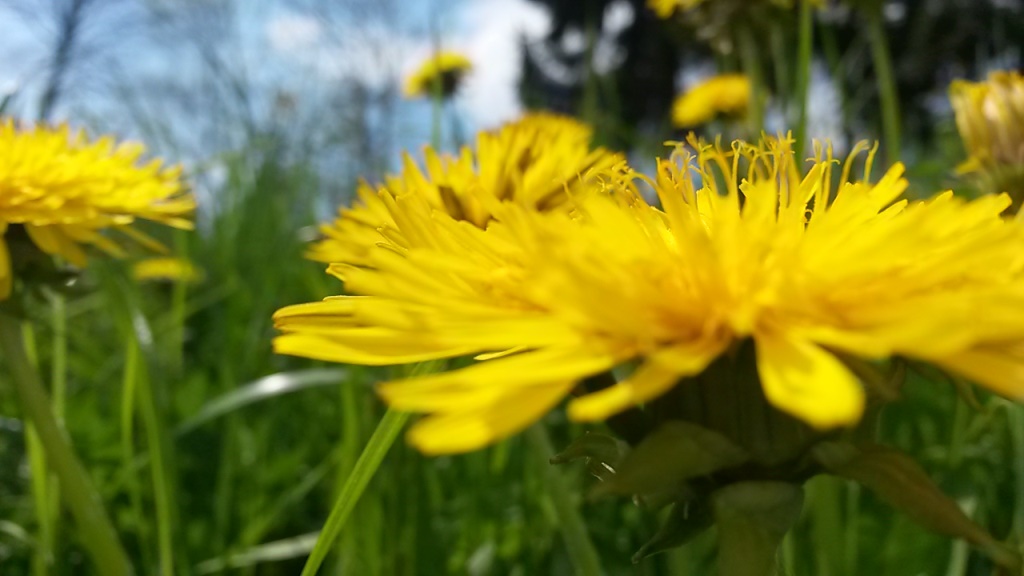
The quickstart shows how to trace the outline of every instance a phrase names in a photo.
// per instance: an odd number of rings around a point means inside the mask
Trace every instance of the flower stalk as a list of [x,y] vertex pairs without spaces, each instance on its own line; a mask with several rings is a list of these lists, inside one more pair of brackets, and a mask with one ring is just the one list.
[[375,473],[409,418],[409,414],[389,409],[384,415],[364,449],[345,483],[302,571],[300,576],[315,576],[330,550],[339,539],[340,534],[353,510]]
[[749,133],[751,140],[759,137],[764,127],[764,117],[768,96],[763,69],[755,40],[754,33],[750,28],[745,26],[739,31],[740,56],[744,72],[750,79],[752,86],[748,117]]
[[80,537],[87,552],[91,557],[99,574],[106,576],[124,576],[133,574],[131,563],[103,506],[99,495],[56,420],[51,405],[39,376],[26,355],[24,341],[19,320],[5,313],[0,313],[0,348],[8,365],[21,407],[25,416],[33,425],[45,452],[48,464],[56,475],[66,504],[75,518],[80,530]]
[[803,503],[803,491],[800,486],[782,482],[740,482],[721,489],[714,496],[714,507],[719,537],[718,576],[775,576],[779,574],[777,558],[779,548],[786,534],[799,518]]
[[812,0],[800,0],[798,42],[798,54],[796,66],[796,87],[793,95],[797,100],[798,112],[795,133],[795,142],[794,149],[797,155],[801,156],[806,150],[809,89],[813,50],[813,11]]
[[559,526],[563,536],[568,554],[578,576],[600,576],[604,573],[601,568],[600,559],[589,536],[586,525],[572,499],[572,495],[565,485],[559,471],[551,466],[551,459],[555,457],[555,452],[548,434],[542,424],[537,424],[526,430],[526,437],[530,444],[530,448],[537,459],[544,478],[544,482],[550,502],[557,514]]
[[882,2],[872,2],[867,9],[868,33],[881,107],[883,140],[888,162],[893,163],[899,159],[901,145],[899,100],[885,28]]

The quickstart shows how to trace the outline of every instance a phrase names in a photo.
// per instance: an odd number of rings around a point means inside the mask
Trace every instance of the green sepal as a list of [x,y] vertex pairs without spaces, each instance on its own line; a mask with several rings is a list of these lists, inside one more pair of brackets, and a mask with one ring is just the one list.
[[826,470],[838,476],[856,481],[873,491],[878,497],[930,531],[952,537],[961,538],[980,549],[999,565],[1016,570],[1020,570],[1020,557],[967,517],[952,499],[945,495],[931,480],[920,466],[908,456],[894,449],[874,444],[854,444],[838,442],[821,442],[812,449],[812,457]]
[[684,487],[686,480],[708,475],[720,470],[736,467],[748,461],[750,457],[748,453],[723,435],[703,427],[683,421],[668,421],[663,424],[626,455],[615,475],[592,490],[591,495],[595,497],[611,494],[659,494],[676,491]]
[[906,380],[907,364],[900,358],[893,358],[890,362],[881,364],[867,361],[849,354],[837,353],[837,357],[858,377],[867,390],[869,399],[873,403],[882,404],[896,400],[900,397],[902,387]]
[[978,398],[974,387],[971,383],[960,377],[951,375],[950,377],[959,397],[970,407],[977,412],[983,412],[985,409],[981,402]]
[[920,362],[908,362],[912,369],[926,379],[933,381],[946,382],[953,386],[959,397],[963,400],[973,409],[980,412],[985,410],[978,398],[973,385],[964,379],[931,364]]
[[719,545],[718,560],[718,576],[772,576],[776,574],[778,548],[786,534],[799,519],[803,504],[803,490],[799,485],[786,482],[739,482],[720,489],[712,495],[714,518],[718,528]]
[[632,558],[633,563],[638,563],[642,560],[656,554],[685,544],[709,528],[714,520],[710,498],[699,498],[693,500],[678,502],[671,507],[664,521],[656,534],[635,553]]
[[[26,299],[44,298],[47,291],[68,296],[82,295],[85,291],[80,284],[80,271],[73,267],[60,264],[57,259],[38,248],[21,225],[9,225],[3,236],[10,259],[12,282],[12,294],[9,300],[18,302],[21,307]],[[24,310],[8,308],[10,312],[20,316],[24,316]]]
[[971,180],[979,193],[996,195],[1005,193],[1009,195],[1013,202],[1010,212],[1015,213],[1019,211],[1024,199],[1024,165],[1018,164],[1005,164],[992,162],[986,164],[979,170],[966,175],[967,179]]
[[581,437],[575,440],[563,451],[550,458],[550,463],[555,465],[567,463],[583,459],[588,471],[600,480],[607,481],[613,476],[630,449],[625,443],[608,435],[597,433],[587,432]]

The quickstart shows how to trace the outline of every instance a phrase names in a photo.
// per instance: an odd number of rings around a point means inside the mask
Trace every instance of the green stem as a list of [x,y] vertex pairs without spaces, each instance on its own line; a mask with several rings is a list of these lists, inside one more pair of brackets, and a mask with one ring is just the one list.
[[95,564],[98,573],[108,576],[125,576],[133,573],[129,558],[118,539],[117,534],[102,505],[100,497],[59,426],[40,378],[26,356],[22,334],[18,320],[5,314],[0,314],[0,347],[10,370],[24,415],[35,427],[49,463],[57,477],[66,503],[76,520],[83,545]]
[[45,455],[38,435],[34,426],[28,424],[25,428],[25,436],[31,479],[31,492],[35,514],[38,526],[37,542],[33,549],[32,562],[32,573],[36,576],[47,576],[53,563],[54,557],[54,544],[52,516],[48,507],[47,488],[50,476],[46,466]]
[[133,335],[126,338],[124,367],[120,408],[121,442],[121,454],[124,477],[132,513],[138,531],[137,535],[140,543],[143,565],[150,566],[151,554],[148,535],[148,527],[143,511],[143,501],[141,487],[136,470],[135,453],[134,419],[137,390],[139,357],[140,353],[138,345]]
[[[340,406],[342,417],[340,423],[341,443],[339,447],[339,459],[337,485],[339,489],[344,489],[344,481],[349,478],[361,452],[365,413],[359,408],[364,400],[361,388],[353,385],[342,385],[340,389]],[[341,535],[341,540],[339,544],[342,558],[353,557],[359,553],[359,533],[352,531],[348,531]]]
[[302,571],[300,576],[314,576],[317,572],[330,550],[338,540],[342,530],[350,514],[408,419],[410,415],[389,409],[379,423],[345,483]]
[[[52,305],[52,323],[53,333],[51,371],[53,409],[58,422],[63,425],[65,421],[67,388],[67,335],[66,302],[64,296],[60,294],[54,294],[51,299]],[[51,477],[49,489],[52,536],[55,542],[61,504],[59,486],[56,478]]]
[[582,120],[593,126],[599,126],[599,95],[598,76],[594,66],[594,51],[598,36],[593,16],[587,15],[584,26],[585,36],[585,49],[583,57],[585,66],[583,90],[580,109]]
[[1024,407],[1014,404],[1008,404],[1006,408],[1008,415],[1012,453],[1013,457],[1014,480],[1017,497],[1014,503],[1013,522],[1013,531],[1017,538],[1017,545],[1024,544]]
[[[33,550],[32,561],[32,573],[36,576],[47,576],[53,567],[55,556],[55,529],[58,516],[52,508],[60,502],[55,503],[52,493],[58,489],[54,479],[47,466],[44,450],[34,425],[29,423],[24,427],[25,439],[31,479],[30,488],[38,529],[37,543]],[[30,324],[24,323],[22,327],[22,335],[25,345],[27,358],[33,368],[38,369],[38,361],[34,333]]]
[[803,493],[800,486],[781,482],[739,482],[721,489],[715,493],[713,502],[719,537],[718,576],[774,576],[778,574],[777,557],[779,547],[787,533],[799,518],[803,502]]
[[740,56],[743,68],[745,73],[751,81],[752,91],[749,114],[750,139],[756,141],[760,138],[764,125],[764,117],[768,96],[763,69],[754,36],[753,32],[749,27],[745,26],[738,31],[740,50]]
[[891,164],[898,161],[900,154],[900,116],[898,95],[884,23],[883,2],[873,2],[867,13],[869,42],[871,46],[873,62],[881,105],[883,128],[883,134],[887,160]]
[[[946,576],[964,576],[968,574],[967,568],[970,556],[970,547],[967,541],[960,539],[954,539],[950,544],[951,548],[947,565]],[[972,516],[975,508],[977,507],[977,502],[972,499],[961,500],[957,503],[968,517]]]
[[526,430],[526,437],[533,449],[531,451],[536,457],[538,466],[543,475],[547,495],[557,514],[560,529],[564,538],[568,554],[578,576],[597,576],[603,574],[599,557],[589,535],[584,521],[573,501],[573,497],[558,470],[551,465],[550,460],[555,454],[551,441],[542,424],[537,424]]
[[453,104],[449,106],[450,126],[452,136],[451,137],[453,148],[457,151],[461,149],[466,143],[466,140],[458,113],[458,111]]
[[800,0],[798,52],[796,87],[794,95],[798,100],[798,116],[795,137],[795,152],[798,158],[802,158],[806,150],[809,87],[812,61],[813,35],[813,8],[810,0]]
[[67,335],[66,302],[64,296],[55,293],[52,297],[52,324],[53,332],[51,377],[53,388],[53,399],[55,414],[58,419],[62,421],[65,417],[67,370]]
[[770,43],[772,59],[772,65],[776,94],[780,102],[789,102],[789,91],[792,87],[788,83],[790,76],[788,55],[786,54],[787,42],[786,34],[787,28],[782,21],[773,21],[770,31]]
[[957,396],[955,400],[954,410],[951,434],[947,456],[947,465],[951,471],[958,468],[961,464],[963,457],[966,440],[967,428],[969,424],[969,409],[966,403],[961,397]]
[[[442,144],[442,121],[445,96],[443,92],[442,78],[440,73],[435,73],[431,86],[432,105],[431,144],[435,151],[439,151]],[[437,19],[437,13],[434,11],[431,22],[431,30],[433,53],[434,59],[439,59],[441,52],[441,42],[440,29]]]
[[442,92],[440,79],[438,78],[433,82],[434,86],[431,100],[432,104],[431,145],[436,150],[440,149],[442,142],[442,133],[441,128],[444,103],[444,97]]
[[846,485],[846,504],[844,538],[845,575],[852,576],[858,574],[859,529],[858,523],[853,520],[859,517],[860,505],[860,485],[852,482]]
[[[183,371],[185,334],[188,294],[188,281],[183,278],[174,282],[172,289],[172,312],[173,332],[167,339],[171,348],[170,362],[175,376],[180,376]],[[180,258],[185,258],[188,253],[188,243],[190,231],[185,230],[176,230],[174,234],[174,254]]]
[[[173,509],[167,460],[166,441],[162,433],[166,428],[162,424],[153,391],[152,382],[145,362],[140,358],[136,358],[136,372],[138,379],[136,386],[138,406],[146,436],[146,442],[151,456],[150,463],[157,519],[158,555],[161,574],[174,575]],[[138,339],[133,339],[132,343],[139,348]],[[136,349],[135,354],[141,353]]]

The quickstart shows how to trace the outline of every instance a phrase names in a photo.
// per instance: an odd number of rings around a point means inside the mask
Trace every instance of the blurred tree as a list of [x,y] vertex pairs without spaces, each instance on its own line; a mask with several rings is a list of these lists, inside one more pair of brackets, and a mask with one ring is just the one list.
[[[935,133],[937,111],[945,115],[949,107],[947,96],[948,85],[954,78],[981,78],[991,69],[1020,68],[1024,39],[1024,7],[1019,3],[994,0],[895,0],[885,2],[882,8],[893,60],[903,116],[903,127],[911,142],[929,142]],[[864,12],[882,0],[858,0],[847,5],[834,6],[822,14],[822,43],[834,41],[842,60],[841,77],[846,94],[851,98],[850,116],[860,121],[852,123],[877,126],[879,111],[865,33]],[[826,52],[831,47],[822,45]]]
[[53,0],[42,4],[29,0],[0,0],[0,8],[5,8],[16,17],[17,25],[40,45],[42,49],[33,49],[26,59],[28,73],[16,90],[30,89],[16,95],[17,104],[25,114],[33,115],[41,119],[49,119],[69,95],[80,95],[93,89],[108,76],[104,73],[117,66],[110,58],[114,52],[136,38],[139,31],[139,21],[145,11],[144,6],[135,0]]
[[[575,114],[594,122],[606,139],[619,146],[639,145],[642,139],[669,135],[668,110],[678,87],[676,81],[684,68],[715,62],[715,54],[702,39],[709,30],[688,28],[678,20],[659,21],[643,0],[533,0],[549,9],[552,19],[551,31],[543,41],[523,45],[522,56],[524,63],[520,89],[524,104]],[[1019,68],[1024,47],[1024,8],[1018,3],[989,0],[890,0],[882,7],[903,113],[902,124],[911,142],[928,143],[935,130],[937,112],[945,115],[947,86],[954,77],[980,77],[990,68]],[[843,89],[845,125],[851,137],[879,137],[880,112],[865,25],[865,12],[883,0],[832,1],[816,14],[815,51],[817,60],[825,63]],[[755,32],[761,66],[765,67],[765,81],[774,95],[790,92],[796,47],[796,25],[780,10],[776,30]],[[613,10],[627,10],[633,15],[621,29],[609,30]],[[735,63],[730,46],[717,43],[718,62]]]
[[552,17],[551,31],[542,41],[524,46],[521,97],[527,107],[542,107],[577,115],[595,124],[601,136],[614,146],[629,146],[638,142],[637,133],[644,134],[643,139],[664,137],[668,132],[668,112],[675,94],[675,75],[686,58],[708,54],[708,50],[687,37],[675,33],[646,8],[644,0],[533,0],[549,9]]

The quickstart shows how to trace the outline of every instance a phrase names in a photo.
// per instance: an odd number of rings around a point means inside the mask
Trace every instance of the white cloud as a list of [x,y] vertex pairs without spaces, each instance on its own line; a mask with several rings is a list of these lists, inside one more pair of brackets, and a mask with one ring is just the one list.
[[270,19],[266,27],[266,35],[272,48],[278,52],[294,54],[310,51],[319,45],[323,30],[321,22],[314,17],[295,13],[283,13]]
[[575,54],[582,53],[586,48],[586,38],[582,30],[574,26],[572,27],[567,27],[561,38],[561,49],[566,52]]
[[522,112],[517,86],[521,72],[522,55],[519,50],[522,37],[535,40],[545,35],[550,27],[550,19],[546,11],[538,5],[527,0],[475,0],[467,4],[460,23],[461,37],[456,37],[453,48],[462,48],[475,64],[475,69],[465,84],[461,101],[476,127],[485,128],[512,119]]
[[331,81],[356,78],[374,87],[379,87],[397,77],[397,64],[403,60],[403,55],[419,44],[414,38],[396,33],[394,29],[378,24],[359,24],[343,23],[326,28],[321,21],[311,16],[292,13],[277,15],[267,22],[266,35],[273,51],[289,65],[303,68],[320,79]]
[[[460,110],[467,115],[474,128],[486,128],[514,118],[522,112],[517,86],[521,72],[522,55],[520,51],[520,39],[536,40],[546,34],[550,27],[550,19],[545,9],[528,0],[471,0],[460,5],[460,11],[454,15],[455,29],[444,31],[441,39],[442,49],[460,51],[473,61],[474,68],[460,91],[457,102]],[[355,77],[376,86],[405,77],[430,56],[434,48],[429,38],[405,33],[385,24],[373,25],[341,25],[326,29],[316,18],[294,13],[285,13],[271,19],[266,28],[266,35],[273,50],[292,64],[309,69],[320,78],[331,80]]]
[[617,35],[633,23],[635,16],[634,10],[631,4],[624,0],[617,0],[607,5],[603,15],[603,26],[604,30],[613,35]]
[[400,65],[409,53],[421,50],[423,42],[410,35],[406,35],[386,26],[378,24],[368,25],[346,25],[339,27],[338,32],[332,36],[332,41],[324,46],[316,63],[316,68],[320,74],[332,79],[355,77],[374,87],[380,87],[386,83],[397,79]]

